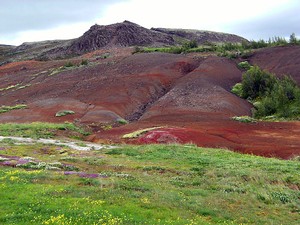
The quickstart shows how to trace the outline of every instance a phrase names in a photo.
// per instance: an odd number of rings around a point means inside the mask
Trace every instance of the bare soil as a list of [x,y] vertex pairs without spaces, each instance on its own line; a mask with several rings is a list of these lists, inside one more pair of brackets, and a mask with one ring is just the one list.
[[[237,67],[234,61],[225,58],[200,54],[177,55],[162,53],[138,54],[132,55],[133,48],[111,48],[96,51],[77,58],[42,62],[38,61],[24,61],[6,64],[0,67],[0,105],[7,105],[26,104],[28,108],[0,114],[0,122],[25,122],[42,121],[59,123],[67,121],[85,124],[91,127],[95,133],[87,139],[97,142],[109,143],[114,142],[120,143],[124,142],[137,144],[144,143],[193,143],[199,146],[212,147],[220,147],[251,154],[288,159],[295,156],[300,155],[300,122],[282,122],[278,123],[264,122],[248,124],[241,123],[231,120],[231,116],[251,115],[251,105],[230,92],[232,86],[241,80],[242,72]],[[279,75],[283,72],[290,73],[299,83],[300,59],[300,47],[287,47],[285,48],[271,48],[260,51],[251,56],[250,61]],[[137,130],[156,126],[165,127],[151,131],[134,140],[121,139],[124,134]],[[61,110],[73,110],[75,114],[55,118],[55,113]],[[83,59],[87,59],[90,63],[86,66],[78,66]],[[125,119],[131,123],[122,125],[117,122],[121,119]],[[66,68],[62,66],[71,61],[75,66]],[[114,126],[111,130],[109,125]],[[11,86],[16,87],[6,89]]]

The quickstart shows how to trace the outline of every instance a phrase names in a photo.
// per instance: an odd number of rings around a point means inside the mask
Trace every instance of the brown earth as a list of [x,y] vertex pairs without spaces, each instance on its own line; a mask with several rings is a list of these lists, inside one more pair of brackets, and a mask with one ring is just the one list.
[[[251,105],[230,92],[231,87],[241,80],[242,73],[237,67],[234,61],[216,56],[199,54],[177,55],[162,53],[138,54],[131,55],[133,48],[110,48],[96,51],[77,58],[44,62],[32,61],[16,62],[0,66],[0,105],[7,105],[26,104],[28,109],[16,110],[0,114],[0,122],[26,122],[41,121],[56,122],[73,121],[90,126],[94,132],[88,139],[97,142],[160,143],[176,142],[181,143],[194,143],[200,146],[211,147],[220,147],[251,154],[288,159],[300,154],[300,122],[282,122],[278,123],[264,122],[249,124],[241,123],[231,120],[232,116],[251,115]],[[264,68],[269,69],[268,65],[280,64],[284,68],[289,68],[292,75],[296,80],[300,65],[297,60],[300,56],[300,48],[293,47],[264,49],[251,56],[250,62],[259,64]],[[164,127],[149,132],[134,140],[121,139],[124,134],[141,129],[157,126]],[[73,110],[75,114],[62,117],[55,117],[55,113],[61,110]],[[82,59],[88,59],[89,65],[62,68],[69,61],[78,66]],[[283,56],[280,61],[276,54],[280,56],[289,54],[298,57],[292,60],[288,60]],[[121,126],[117,121],[123,119],[129,120],[129,124]],[[114,125],[114,129],[107,130],[109,124]],[[267,57],[268,50],[272,53],[272,57]]]
[[290,75],[296,80],[299,85],[300,83],[300,46],[287,46],[283,47],[275,47],[262,49],[258,51],[252,56],[251,56],[249,60],[251,64],[257,65],[264,69],[276,74],[280,76],[285,75]]

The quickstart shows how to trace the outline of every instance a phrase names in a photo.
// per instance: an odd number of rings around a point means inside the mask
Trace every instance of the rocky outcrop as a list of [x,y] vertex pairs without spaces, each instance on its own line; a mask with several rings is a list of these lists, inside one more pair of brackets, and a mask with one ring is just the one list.
[[80,54],[96,50],[101,48],[110,47],[117,47],[140,46],[151,46],[174,45],[175,42],[171,35],[148,29],[128,21],[124,21],[123,23],[118,23],[110,25],[104,26],[98,25],[94,25],[82,36],[75,40],[68,49],[68,52]]

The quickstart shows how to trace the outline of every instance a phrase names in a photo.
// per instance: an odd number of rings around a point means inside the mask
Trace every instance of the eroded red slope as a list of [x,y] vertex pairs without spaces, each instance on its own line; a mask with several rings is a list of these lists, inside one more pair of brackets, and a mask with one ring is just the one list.
[[[112,142],[147,143],[167,143],[171,142],[188,143],[194,143],[200,146],[213,147],[222,147],[246,153],[284,158],[289,158],[300,154],[300,133],[299,122],[287,123],[265,123],[245,124],[230,120],[232,116],[241,115],[251,115],[251,105],[247,102],[230,93],[231,87],[241,80],[241,72],[233,61],[215,56],[204,57],[200,55],[177,55],[157,53],[131,55],[132,48],[103,50],[84,55],[90,62],[89,66],[75,67],[59,70],[68,60],[41,62],[30,61],[10,64],[0,67],[0,99],[1,105],[27,104],[29,108],[0,114],[0,122],[22,122],[43,121],[54,122],[75,121],[93,126],[95,134],[89,138],[95,141]],[[124,134],[137,130],[161,125],[163,128],[149,132],[134,140],[121,139]],[[102,130],[100,125],[113,123],[122,118],[132,121],[129,124],[109,130]],[[73,110],[75,114],[62,117],[55,117],[55,113],[64,109]],[[262,59],[261,52],[251,58],[252,62],[268,66]],[[70,60],[77,65],[81,62],[81,58]],[[295,65],[287,68],[298,68],[297,60],[291,62]],[[278,54],[275,47],[272,54]],[[279,48],[278,55],[282,54]],[[294,51],[299,52],[297,47]],[[6,89],[11,86],[15,87]]]

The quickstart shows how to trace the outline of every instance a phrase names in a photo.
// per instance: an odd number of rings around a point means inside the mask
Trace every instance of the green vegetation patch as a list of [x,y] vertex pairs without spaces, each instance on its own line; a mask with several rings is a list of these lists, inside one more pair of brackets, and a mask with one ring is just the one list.
[[121,138],[127,139],[136,138],[142,135],[143,134],[153,130],[159,129],[164,127],[153,127],[151,128],[147,128],[135,131],[131,133],[123,135],[123,137]]
[[296,120],[300,118],[300,89],[295,81],[291,77],[287,76],[280,78],[277,77],[272,74],[262,70],[257,66],[252,66],[248,71],[244,73],[242,78],[242,82],[237,84],[233,87],[232,92],[243,98],[249,100],[254,105],[253,116],[256,118],[260,118],[262,119],[272,117],[277,118],[296,119]]
[[117,121],[118,123],[123,125],[128,124],[128,121],[122,118],[118,118]]
[[251,68],[251,64],[247,61],[242,61],[244,62],[240,62],[238,65],[238,67],[244,70],[249,70]]
[[232,88],[231,92],[235,94],[240,97],[242,97],[243,90],[243,86],[242,83],[239,83],[235,84]]
[[233,120],[245,123],[252,123],[257,122],[257,120],[251,117],[247,116],[235,116],[231,118],[233,119]]
[[[299,172],[300,162],[295,160],[280,160],[240,154],[224,150],[201,148],[190,145],[170,145],[118,146],[117,148],[98,151],[87,151],[81,152],[55,146],[36,145],[30,146],[21,146],[7,146],[1,150],[0,171],[0,224],[68,224],[77,225],[102,224],[225,224],[299,224],[300,202],[300,176]],[[14,163],[14,159],[19,164],[29,161],[42,162],[31,166],[29,170],[19,167],[10,166],[8,162]],[[66,165],[71,166],[77,170],[69,170]]]
[[0,93],[1,91],[14,90],[18,90],[23,89],[27,87],[29,87],[32,85],[30,84],[23,85],[19,84],[15,84],[17,85],[11,85],[7,87],[4,88],[0,88]]
[[15,84],[17,85],[11,85],[7,87],[3,88],[0,88],[0,91],[4,91],[16,88],[20,86],[20,84]]
[[200,52],[211,52],[215,53],[219,56],[231,58],[238,58],[238,57],[246,59],[253,53],[253,50],[268,47],[281,46],[300,45],[300,41],[293,32],[291,35],[289,41],[281,37],[275,37],[271,38],[267,41],[262,39],[257,41],[252,40],[250,41],[244,41],[241,43],[217,43],[207,42],[200,46],[199,47],[196,41],[190,41],[186,42],[181,45],[177,46],[166,47],[156,48],[150,48],[148,47],[144,48],[140,47],[136,47],[133,54],[138,53],[163,52],[168,53],[179,54],[183,53]]
[[4,113],[14,110],[22,109],[27,108],[27,105],[23,104],[17,104],[19,105],[11,106],[1,106],[0,109],[0,113]]
[[58,111],[55,115],[56,117],[60,117],[72,114],[75,114],[75,112],[71,110],[62,110]]
[[197,41],[196,40],[192,40],[184,43],[180,46],[163,47],[159,48],[147,47],[144,48],[140,47],[136,47],[133,52],[133,54],[138,53],[143,53],[160,52],[178,54],[191,52],[195,52],[198,47]]
[[70,61],[67,62],[63,65],[65,66],[61,66],[56,68],[51,69],[48,71],[46,71],[50,73],[49,74],[48,76],[52,76],[63,72],[77,69],[83,67],[88,66],[89,64],[93,65],[86,59],[82,59],[82,60],[78,65],[78,63],[76,64]]
[[18,136],[22,137],[41,138],[51,138],[55,136],[58,131],[64,131],[68,132],[71,136],[82,135],[88,135],[89,133],[82,128],[75,125],[71,123],[66,123],[60,124],[48,123],[36,122],[34,123],[23,123],[25,124],[8,123],[0,124],[0,135],[3,136]]

